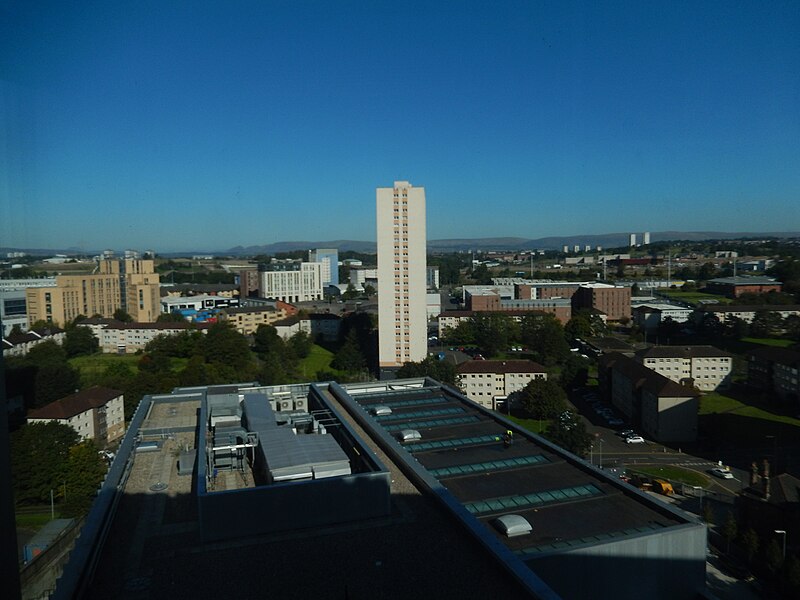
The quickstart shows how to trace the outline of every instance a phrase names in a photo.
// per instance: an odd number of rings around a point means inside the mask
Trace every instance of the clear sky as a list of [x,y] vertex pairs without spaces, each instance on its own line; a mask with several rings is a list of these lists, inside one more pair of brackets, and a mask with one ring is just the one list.
[[648,230],[800,231],[800,2],[580,2],[342,1],[2,2],[0,8],[0,246],[213,250],[291,240],[375,239],[375,189],[401,179],[426,187],[429,238],[569,235]]

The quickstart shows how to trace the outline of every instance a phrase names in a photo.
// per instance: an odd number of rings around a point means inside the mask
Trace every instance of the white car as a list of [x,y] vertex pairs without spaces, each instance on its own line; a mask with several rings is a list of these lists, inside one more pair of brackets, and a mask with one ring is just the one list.
[[734,479],[734,475],[730,470],[725,468],[718,467],[710,470],[711,474],[717,477],[724,479]]
[[638,435],[633,435],[626,438],[625,441],[627,444],[642,443],[646,443],[645,439],[642,437]]

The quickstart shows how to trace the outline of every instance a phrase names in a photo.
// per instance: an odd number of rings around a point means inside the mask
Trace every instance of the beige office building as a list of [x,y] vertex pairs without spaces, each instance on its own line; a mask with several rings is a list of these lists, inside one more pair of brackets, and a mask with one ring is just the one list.
[[66,275],[56,276],[56,286],[26,289],[26,307],[29,326],[39,320],[48,321],[61,327],[79,315],[111,317],[116,310],[122,308],[138,322],[154,322],[160,312],[159,277],[154,270],[154,261],[133,259],[99,261],[97,273],[78,275]]
[[426,263],[426,209],[424,188],[416,187],[405,181],[397,181],[392,188],[377,188],[376,193],[379,319],[379,363],[381,367],[398,367],[407,362],[423,360],[427,354]]

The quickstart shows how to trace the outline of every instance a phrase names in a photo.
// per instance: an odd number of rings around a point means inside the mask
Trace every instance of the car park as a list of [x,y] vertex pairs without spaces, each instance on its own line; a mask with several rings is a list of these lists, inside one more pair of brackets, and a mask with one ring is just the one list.
[[626,438],[625,437],[625,442],[629,444],[640,443],[646,443],[645,439],[642,437],[638,435],[632,435]]
[[735,478],[732,472],[727,468],[718,467],[710,469],[710,473],[715,476],[724,479],[733,479]]

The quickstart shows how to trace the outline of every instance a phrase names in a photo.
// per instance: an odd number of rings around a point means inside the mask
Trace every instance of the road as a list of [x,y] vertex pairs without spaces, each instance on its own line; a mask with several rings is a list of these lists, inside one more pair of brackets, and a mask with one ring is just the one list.
[[[709,484],[705,489],[732,495],[738,493],[747,483],[748,472],[731,467],[735,479],[721,479],[710,474],[711,469],[719,466],[718,462],[690,455],[680,449],[673,449],[649,440],[642,444],[628,444],[617,434],[618,428],[609,427],[603,418],[595,413],[591,405],[583,399],[581,390],[570,395],[570,401],[584,418],[588,431],[595,439],[589,459],[593,464],[607,468],[628,468],[639,464],[676,466],[697,472],[709,478]],[[624,417],[615,410],[617,416],[624,421]],[[621,429],[629,428],[626,424]]]

